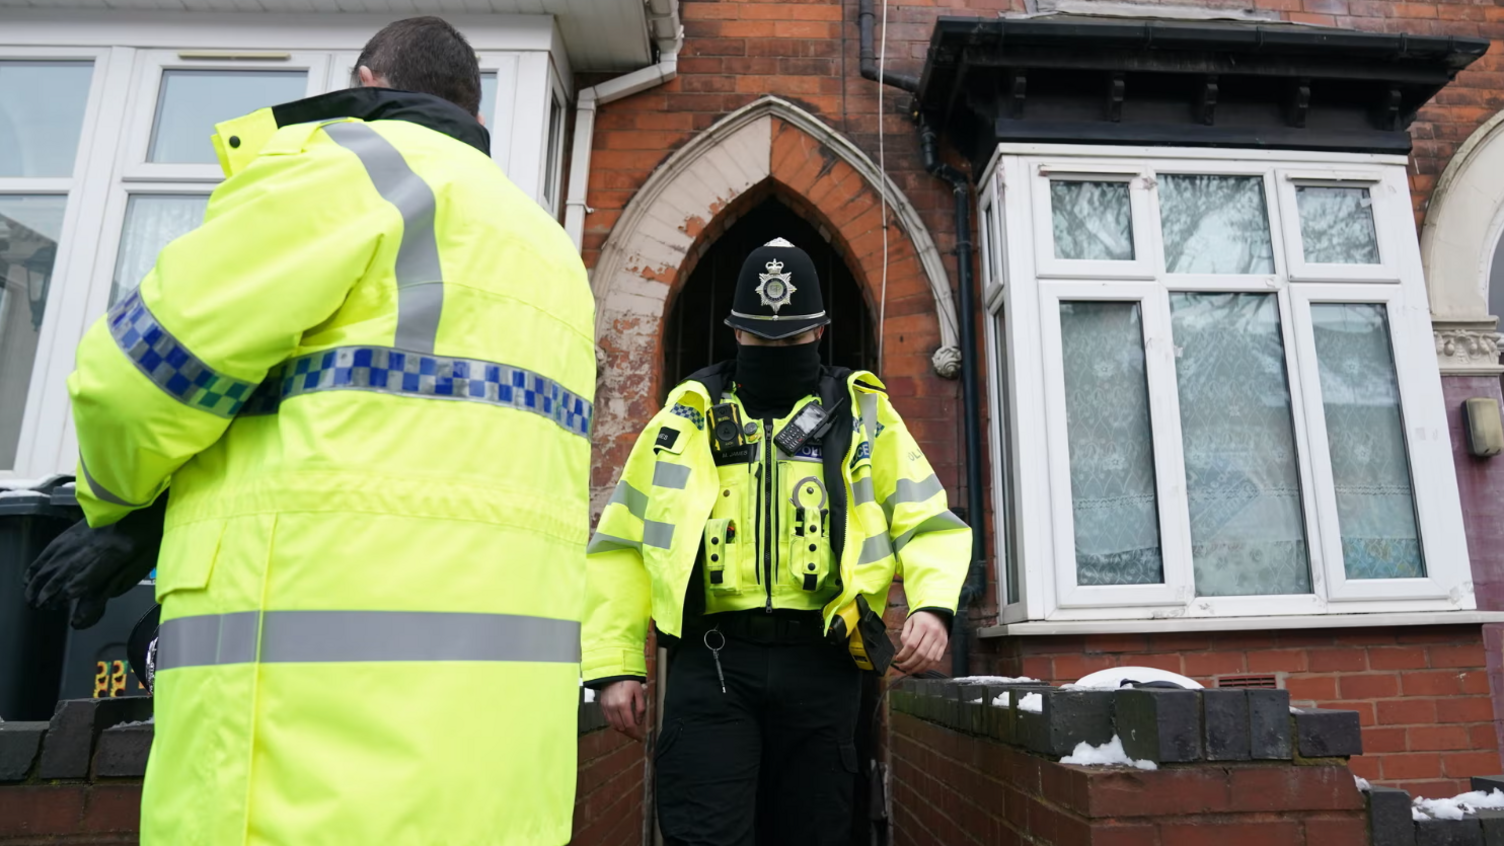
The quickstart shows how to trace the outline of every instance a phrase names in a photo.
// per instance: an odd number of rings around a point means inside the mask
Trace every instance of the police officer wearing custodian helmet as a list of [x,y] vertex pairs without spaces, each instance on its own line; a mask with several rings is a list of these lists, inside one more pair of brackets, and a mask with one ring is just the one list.
[[[736,330],[738,357],[699,371],[676,388],[637,441],[588,549],[586,618],[582,635],[584,682],[602,691],[601,703],[614,728],[640,738],[644,716],[645,641],[650,618],[670,651],[663,729],[657,748],[657,814],[666,842],[672,846],[741,846],[745,844],[845,844],[850,827],[861,672],[928,670],[942,658],[970,551],[970,529],[948,509],[945,491],[873,373],[821,366],[818,348],[828,317],[813,262],[804,251],[780,238],[750,253],[740,272],[729,324]],[[901,572],[912,610],[896,655],[881,616],[893,577]]]

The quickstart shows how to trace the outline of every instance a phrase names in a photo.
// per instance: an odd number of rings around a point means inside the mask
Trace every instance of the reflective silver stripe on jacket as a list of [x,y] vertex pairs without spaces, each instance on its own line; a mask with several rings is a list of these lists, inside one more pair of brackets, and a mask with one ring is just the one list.
[[580,660],[580,626],[577,621],[504,614],[390,611],[326,611],[290,610],[187,617],[170,620],[162,624],[156,671],[160,672],[187,667],[251,663],[441,662],[460,661],[567,663]]
[[638,490],[623,478],[618,483],[608,503],[624,505],[632,515],[640,519],[644,518],[648,501],[647,495]]
[[102,485],[92,476],[80,453],[79,464],[89,488],[98,499],[113,504],[133,508],[142,508],[151,504],[150,501],[143,503],[135,503],[125,500]]
[[875,501],[875,497],[873,483],[871,477],[865,477],[852,482],[853,502],[854,505],[861,505],[871,503]]
[[887,534],[882,534],[869,537],[864,540],[858,561],[858,566],[874,563],[882,560],[893,554],[893,549]]
[[894,541],[893,546],[895,553],[900,551],[915,537],[926,533],[948,531],[968,528],[967,524],[951,511],[947,510],[927,519],[919,525],[902,534]]
[[364,123],[341,122],[325,125],[324,130],[334,141],[354,153],[361,161],[378,193],[401,212],[404,226],[395,264],[395,273],[398,290],[398,318],[395,346],[426,353],[433,352],[443,304],[443,284],[434,224],[436,202],[433,192],[424,180],[413,172],[399,151],[376,131]]
[[935,473],[918,482],[901,478],[897,480],[894,493],[883,502],[883,509],[890,521],[897,505],[907,503],[925,502],[944,490],[943,486]]
[[688,466],[661,461],[655,464],[653,483],[654,486],[676,489],[684,489],[687,485],[691,470]]

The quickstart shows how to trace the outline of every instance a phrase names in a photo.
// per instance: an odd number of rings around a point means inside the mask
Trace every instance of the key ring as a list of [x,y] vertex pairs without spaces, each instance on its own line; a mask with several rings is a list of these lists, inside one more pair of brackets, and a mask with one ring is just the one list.
[[[726,639],[723,633],[721,633],[717,627],[706,632],[702,639],[705,646],[713,652],[717,652],[726,647]],[[712,633],[720,638],[721,642],[719,646],[712,646],[709,639]]]

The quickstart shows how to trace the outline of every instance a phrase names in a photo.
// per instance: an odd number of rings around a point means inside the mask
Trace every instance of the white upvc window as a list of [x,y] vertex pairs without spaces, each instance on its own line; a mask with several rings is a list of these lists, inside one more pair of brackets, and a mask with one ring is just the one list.
[[[205,24],[148,26],[128,21],[119,28],[77,29],[38,21],[0,31],[0,482],[73,472],[76,453],[66,387],[76,345],[89,325],[142,280],[165,244],[200,225],[211,192],[223,179],[210,139],[215,124],[275,104],[348,87],[360,44],[372,33],[368,24],[314,27],[315,35],[263,26],[240,40],[205,17]],[[482,75],[482,113],[492,136],[492,157],[523,191],[557,216],[565,110],[572,78],[552,21],[545,18],[498,18],[497,25],[467,33],[477,46]],[[47,46],[61,40],[84,46]],[[276,47],[282,36],[294,49]]]
[[1265,151],[1030,146],[1002,146],[983,180],[979,206],[993,424],[995,534],[1002,622],[1298,615],[1474,609],[1471,575],[1403,157]]

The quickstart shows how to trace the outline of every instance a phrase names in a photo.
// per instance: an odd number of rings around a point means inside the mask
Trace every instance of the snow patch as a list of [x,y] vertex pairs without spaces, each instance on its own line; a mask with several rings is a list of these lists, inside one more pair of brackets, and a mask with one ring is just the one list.
[[1371,792],[1371,784],[1365,779],[1354,774],[1354,778],[1357,789],[1365,793]]
[[992,705],[1000,707],[1005,707],[1010,704],[1011,698],[1010,693],[1005,691],[998,696],[992,701]]
[[143,721],[136,721],[120,723],[115,725],[114,728],[127,728],[154,724],[154,715]]
[[1018,709],[1034,713],[1042,713],[1042,695],[1036,692],[1026,694],[1018,703]]
[[1447,799],[1432,799],[1416,798],[1413,802],[1412,817],[1417,820],[1431,819],[1450,820],[1462,820],[1466,814],[1484,809],[1499,810],[1504,809],[1504,792],[1494,788],[1491,792],[1473,791]]
[[1064,764],[1074,764],[1090,766],[1105,766],[1116,765],[1129,766],[1144,770],[1157,770],[1157,765],[1154,761],[1132,759],[1126,754],[1119,736],[1114,735],[1109,742],[1100,746],[1093,746],[1084,741],[1077,744],[1072,754],[1062,758],[1060,762]]
[[1140,682],[1167,681],[1177,684],[1186,689],[1202,689],[1202,685],[1194,680],[1179,674],[1151,667],[1116,667],[1095,672],[1083,677],[1072,684],[1062,685],[1063,690],[1115,690],[1123,686],[1124,681]]
[[979,676],[969,676],[952,679],[954,682],[963,684],[992,685],[1037,683],[1041,680],[1027,677]]

